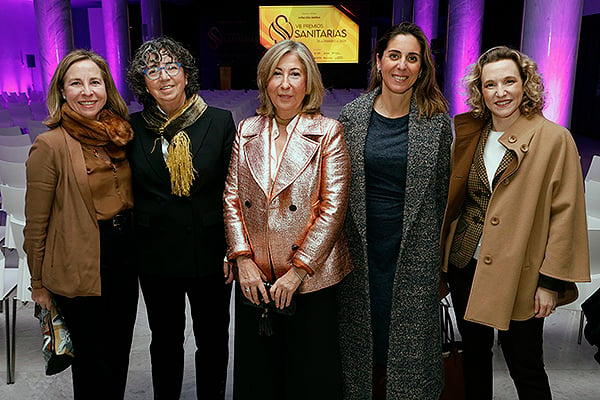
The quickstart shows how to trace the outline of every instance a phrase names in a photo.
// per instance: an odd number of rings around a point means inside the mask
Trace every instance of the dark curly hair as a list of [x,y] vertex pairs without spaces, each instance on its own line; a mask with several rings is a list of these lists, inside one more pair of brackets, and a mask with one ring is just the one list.
[[150,67],[160,63],[164,57],[169,57],[175,62],[180,62],[188,82],[185,88],[186,99],[200,90],[199,75],[199,71],[194,58],[190,52],[180,43],[166,36],[163,36],[158,38],[150,40],[142,44],[135,54],[131,62],[127,71],[127,77],[131,88],[139,102],[146,107],[156,105],[156,101],[147,90],[145,78],[143,71]]

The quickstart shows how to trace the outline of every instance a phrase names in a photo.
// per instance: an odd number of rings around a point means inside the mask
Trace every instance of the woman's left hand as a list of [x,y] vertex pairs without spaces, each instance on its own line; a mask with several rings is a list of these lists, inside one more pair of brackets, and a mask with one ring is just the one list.
[[282,309],[290,305],[293,295],[302,282],[302,281],[296,274],[291,267],[285,274],[275,281],[270,290],[271,296],[275,303],[276,307]]
[[538,286],[535,295],[535,317],[538,318],[548,317],[555,310],[558,298],[558,293],[554,291]]

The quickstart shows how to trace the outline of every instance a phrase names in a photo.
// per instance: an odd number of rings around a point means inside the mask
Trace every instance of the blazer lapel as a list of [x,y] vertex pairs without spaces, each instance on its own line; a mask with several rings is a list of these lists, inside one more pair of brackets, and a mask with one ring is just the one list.
[[162,151],[162,141],[159,137],[152,134],[147,130],[144,131],[138,135],[143,152],[148,163],[152,170],[157,174],[161,181],[165,181],[170,182],[170,177]]
[[189,127],[183,130],[188,134],[191,142],[191,149],[192,157],[195,158],[200,149],[203,145],[209,131],[211,124],[212,119],[206,116],[207,109],[199,119],[193,124]]
[[242,137],[247,141],[243,145],[247,165],[254,179],[264,193],[265,197],[269,197],[270,187],[269,160],[269,127],[268,118],[258,118],[258,123],[245,129],[240,128]]
[[282,155],[280,164],[272,190],[271,194],[271,198],[275,197],[288,186],[298,177],[311,161],[314,155],[320,146],[318,142],[309,139],[305,136],[312,135],[317,135],[322,136],[323,132],[319,119],[301,115]]
[[78,187],[87,209],[90,215],[95,222],[97,219],[91,191],[88,179],[87,170],[83,153],[80,143],[66,132],[63,127],[61,128],[63,132],[71,160],[72,167]]

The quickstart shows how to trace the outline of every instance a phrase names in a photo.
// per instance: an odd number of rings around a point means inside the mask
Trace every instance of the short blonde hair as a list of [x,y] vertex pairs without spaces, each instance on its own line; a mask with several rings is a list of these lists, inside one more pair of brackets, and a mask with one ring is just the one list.
[[129,114],[127,106],[117,89],[105,59],[96,53],[88,50],[76,49],[67,54],[59,63],[55,71],[51,81],[47,97],[47,107],[50,115],[42,122],[50,128],[56,128],[62,124],[62,105],[67,101],[63,98],[62,91],[65,83],[64,80],[67,72],[72,65],[80,61],[89,60],[95,63],[101,71],[105,86],[107,97],[107,101],[104,108],[110,110],[124,119],[128,120]]
[[518,51],[505,46],[499,46],[490,49],[481,55],[476,63],[470,66],[469,71],[463,79],[463,84],[465,88],[467,96],[467,103],[474,117],[486,119],[490,117],[490,112],[485,103],[482,92],[482,82],[481,80],[483,68],[486,64],[502,60],[514,60],[523,83],[524,94],[520,106],[520,113],[529,118],[529,117],[541,112],[545,104],[545,91],[542,79],[536,63],[526,55]]
[[275,113],[274,107],[268,95],[267,88],[270,80],[273,75],[276,68],[282,58],[289,53],[293,53],[297,55],[304,68],[306,75],[306,94],[302,104],[301,113],[308,114],[316,114],[320,113],[320,109],[325,92],[320,71],[316,62],[311,52],[303,43],[290,40],[284,40],[270,47],[259,62],[257,72],[257,84],[259,92],[259,98],[260,104],[256,111],[260,115],[273,117]]

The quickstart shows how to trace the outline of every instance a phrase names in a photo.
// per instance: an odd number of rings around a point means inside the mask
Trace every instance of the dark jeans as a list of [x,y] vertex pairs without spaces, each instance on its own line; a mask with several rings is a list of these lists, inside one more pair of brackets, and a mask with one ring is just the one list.
[[184,333],[186,324],[185,301],[186,294],[190,304],[194,337],[196,346],[195,359],[196,386],[197,398],[203,400],[224,399],[227,368],[229,353],[228,349],[229,307],[231,291],[231,285],[225,285],[222,273],[198,278],[184,278],[157,276],[141,274],[140,283],[146,305],[149,324],[152,334],[150,349],[154,398],[164,400],[175,400],[180,398],[184,369]]
[[334,400],[341,399],[341,387],[342,381],[337,318],[337,306],[335,285],[312,293],[296,295],[297,307],[294,316],[283,316],[275,314],[270,317],[274,334],[270,336],[259,336],[259,321],[262,313],[260,309],[240,303],[241,291],[236,284],[235,342],[233,399],[238,400]]
[[[462,338],[464,348],[463,359],[467,399],[471,400],[491,400],[493,395],[493,371],[492,362],[494,338],[494,328],[463,320],[470,292],[476,265],[476,261],[472,261],[465,267],[460,269],[450,265],[448,271],[447,279],[450,289],[453,306],[456,314],[458,328]],[[552,398],[548,379],[544,368],[543,355],[543,318],[532,318],[525,321],[511,321],[507,331],[498,331],[500,345],[510,373],[516,387],[520,400],[544,400]]]
[[103,226],[100,231],[101,296],[84,296],[69,298],[55,294],[53,298],[62,312],[71,336],[75,355],[72,366],[74,396],[75,400],[116,399],[123,399],[125,393],[131,345],[137,310],[139,288],[137,276],[131,255],[131,230],[120,230]]

